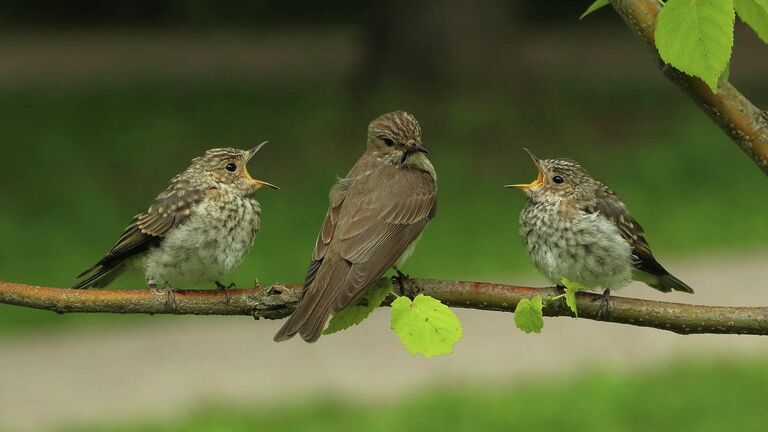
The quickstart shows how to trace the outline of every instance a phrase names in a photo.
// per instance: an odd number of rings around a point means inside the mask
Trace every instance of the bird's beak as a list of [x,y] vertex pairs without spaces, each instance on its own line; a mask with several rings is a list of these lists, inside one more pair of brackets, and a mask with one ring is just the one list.
[[431,153],[429,151],[423,144],[419,143],[417,144],[416,144],[413,151],[420,152],[425,153],[423,154],[427,154]]
[[524,147],[524,149],[528,154],[531,158],[538,172],[537,178],[533,182],[526,184],[513,184],[503,186],[506,188],[515,188],[524,191],[532,190],[537,188],[543,184],[545,179],[545,175],[538,158],[528,149]]
[[264,141],[253,148],[247,152],[246,158],[246,162],[250,161],[251,158],[265,145],[270,141]]
[[[265,187],[278,190],[280,189],[279,187],[270,183],[264,181],[253,179],[250,175],[246,168],[243,172],[247,180],[253,184],[256,191],[257,190]],[[263,146],[270,141],[264,141],[252,149],[247,152],[246,158],[246,162],[250,161],[250,160]]]

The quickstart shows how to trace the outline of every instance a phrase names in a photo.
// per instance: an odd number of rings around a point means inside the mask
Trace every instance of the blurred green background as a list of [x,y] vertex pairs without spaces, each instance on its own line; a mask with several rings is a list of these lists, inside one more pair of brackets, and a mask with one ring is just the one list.
[[[0,9],[0,148],[0,279],[62,288],[74,284],[74,276],[103,256],[129,222],[194,157],[212,147],[250,147],[263,140],[271,141],[251,164],[252,175],[283,187],[281,191],[259,191],[264,226],[246,263],[230,277],[238,286],[301,281],[334,179],[345,174],[363,150],[367,123],[381,113],[403,108],[422,122],[423,136],[437,170],[440,195],[438,213],[405,270],[414,276],[512,282],[535,274],[516,233],[523,196],[500,186],[533,179],[535,172],[521,147],[528,147],[542,157],[569,157],[581,161],[594,175],[618,191],[647,230],[650,243],[661,260],[763,249],[768,241],[766,178],[688,98],[661,77],[646,50],[608,9],[580,23],[576,19],[587,2],[539,1],[419,2],[385,1],[316,3],[264,1],[109,1],[103,2],[6,2]],[[548,430],[660,430],[713,430],[723,423],[744,430],[757,427],[756,405],[730,404],[737,414],[713,422],[680,420],[719,405],[722,374],[745,400],[766,402],[764,359],[724,364],[706,363],[648,372],[648,379],[599,371],[567,383],[556,379],[542,387],[447,389],[383,407],[401,412],[400,420],[381,416],[380,407],[342,401],[305,401],[297,408],[252,412],[213,409],[152,428],[167,430],[337,429],[412,430],[428,425],[469,429],[539,426]],[[0,306],[0,341],[63,326],[124,325],[157,318],[66,315]],[[768,49],[745,27],[738,25],[731,77],[758,105],[768,105]],[[671,378],[695,381],[705,390],[662,395],[657,387]],[[558,413],[585,392],[596,401],[571,421]],[[139,274],[118,279],[117,288],[142,287]],[[631,409],[594,421],[615,407],[616,397]],[[133,430],[145,424],[138,418],[135,423],[94,430]],[[532,397],[536,409],[509,409]],[[468,422],[465,417],[483,410],[489,414]]]

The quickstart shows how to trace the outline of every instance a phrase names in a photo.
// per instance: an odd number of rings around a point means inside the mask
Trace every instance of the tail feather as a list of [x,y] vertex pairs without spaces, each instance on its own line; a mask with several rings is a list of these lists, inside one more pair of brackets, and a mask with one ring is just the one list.
[[117,262],[98,264],[77,276],[79,278],[86,277],[78,282],[73,286],[73,289],[83,289],[91,287],[96,288],[102,288],[107,286],[124,271],[124,261]]
[[694,290],[684,282],[671,274],[667,273],[660,275],[656,275],[641,271],[635,271],[634,278],[639,281],[643,282],[656,289],[663,292],[679,291],[689,293],[694,293]]
[[668,292],[671,290],[679,291],[694,294],[694,290],[684,282],[671,274],[667,273],[667,274],[659,278],[660,284],[662,290]]
[[290,339],[298,333],[306,342],[314,342],[319,338],[330,315],[334,313],[332,295],[327,295],[326,290],[337,290],[343,283],[349,270],[349,264],[342,261],[341,263],[325,262],[309,286],[305,288],[304,296],[296,309],[277,333],[274,338],[275,343]]

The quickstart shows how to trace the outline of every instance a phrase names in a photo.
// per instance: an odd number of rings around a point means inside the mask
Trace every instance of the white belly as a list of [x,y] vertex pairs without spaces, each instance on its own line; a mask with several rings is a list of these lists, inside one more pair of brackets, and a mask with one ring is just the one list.
[[632,262],[631,247],[627,241],[623,239],[616,227],[606,219],[596,214],[579,213],[565,222],[560,217],[556,217],[554,212],[541,214],[533,223],[521,224],[521,233],[534,264],[552,283],[559,284],[563,278],[580,283],[588,289],[606,288],[614,290],[626,286],[632,279]]
[[211,283],[218,280],[239,266],[251,248],[256,234],[260,227],[260,209],[258,203],[251,199],[243,199],[239,205],[223,209],[209,202],[205,202],[195,207],[189,219],[173,229],[165,238],[160,246],[150,251],[145,262],[147,281],[161,287],[167,284],[175,288],[184,288],[188,285]]

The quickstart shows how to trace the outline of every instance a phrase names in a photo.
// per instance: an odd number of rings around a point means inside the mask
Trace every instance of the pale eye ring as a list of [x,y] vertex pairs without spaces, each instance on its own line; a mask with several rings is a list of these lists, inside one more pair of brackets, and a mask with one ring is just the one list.
[[563,177],[557,175],[552,178],[552,179],[554,183],[559,184],[563,183],[564,181]]
[[228,163],[225,167],[226,170],[230,172],[235,172],[237,169],[237,165],[234,163]]
[[386,145],[390,147],[394,145],[395,144],[394,140],[388,137],[381,138],[385,144]]

